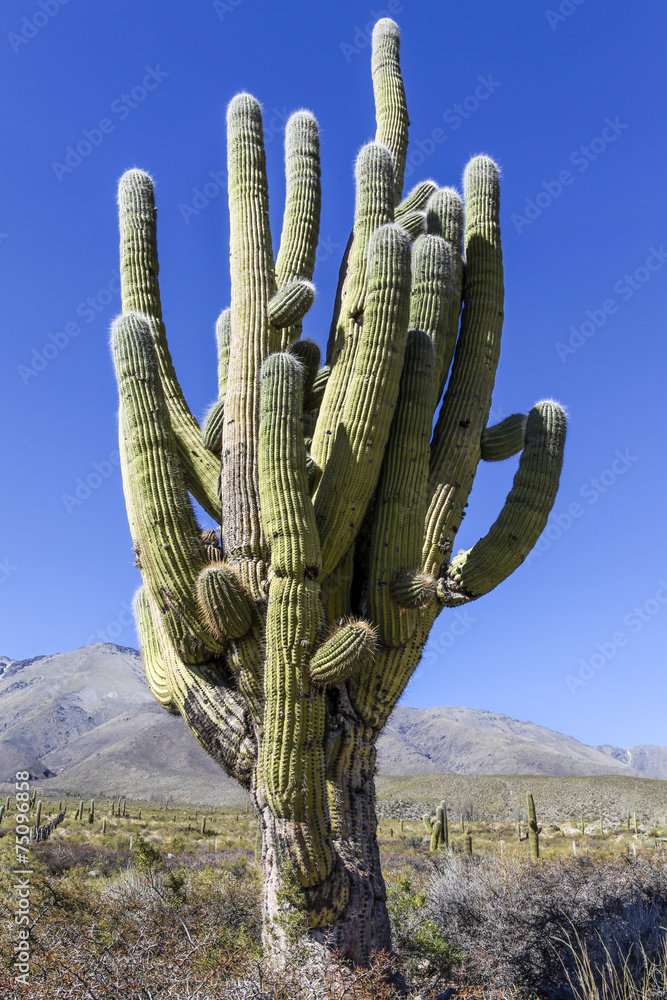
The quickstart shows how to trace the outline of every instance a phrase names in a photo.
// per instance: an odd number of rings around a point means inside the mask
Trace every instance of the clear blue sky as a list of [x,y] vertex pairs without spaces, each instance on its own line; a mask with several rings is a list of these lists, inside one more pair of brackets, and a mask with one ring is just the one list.
[[[504,712],[598,743],[667,743],[665,479],[665,334],[667,267],[664,46],[667,8],[657,0],[630,5],[619,0],[467,0],[394,0],[387,8],[359,2],[277,4],[266,0],[117,0],[112,4],[49,0],[4,0],[0,14],[0,66],[4,147],[0,217],[3,436],[0,547],[0,653],[16,658],[67,650],[98,638],[137,645],[127,608],[137,584],[116,457],[116,392],[107,345],[110,320],[119,311],[115,190],[120,173],[135,164],[153,173],[157,185],[163,302],[172,354],[192,410],[201,415],[216,391],[213,322],[229,298],[224,116],[226,104],[237,90],[248,89],[264,104],[273,224],[277,243],[283,199],[282,127],[290,110],[306,106],[316,113],[322,129],[323,207],[315,305],[306,332],[324,344],[340,255],[350,229],[355,153],[374,131],[368,31],[377,16],[391,12],[399,24],[414,151],[409,183],[428,176],[456,186],[469,156],[486,151],[502,165],[502,222],[506,273],[506,325],[493,409],[500,416],[527,408],[550,395],[568,406],[570,426],[561,488],[541,552],[492,594],[470,606],[463,621],[443,612],[403,703],[419,707],[450,703]],[[488,529],[510,486],[516,462],[481,468],[458,544],[466,548]]]

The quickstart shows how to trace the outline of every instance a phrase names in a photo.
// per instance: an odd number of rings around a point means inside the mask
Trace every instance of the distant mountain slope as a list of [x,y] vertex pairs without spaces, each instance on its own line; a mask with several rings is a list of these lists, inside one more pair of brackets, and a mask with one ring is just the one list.
[[640,771],[629,763],[606,754],[601,749],[584,745],[575,739],[528,722],[522,722],[501,714],[458,707],[444,706],[423,710],[397,706],[380,738],[378,748],[379,771],[384,774],[409,775],[432,773],[475,774],[595,775],[600,774],[623,774],[656,777],[648,767]]
[[[65,653],[19,661],[0,659],[0,781],[11,781],[17,770],[28,770],[36,779],[47,780],[51,794],[69,791],[102,795],[124,794],[129,798],[165,798],[222,805],[244,801],[245,794],[204,752],[180,718],[166,714],[155,701],[146,684],[140,655],[134,649],[101,642]],[[397,707],[379,741],[379,770],[382,775],[450,774],[455,775],[618,775],[667,778],[667,747],[642,746],[624,750],[610,746],[591,747],[556,732],[497,713],[445,706],[426,710]]]
[[596,748],[605,754],[628,765],[636,772],[646,777],[657,778],[667,780],[667,747],[652,745],[638,745],[628,749],[624,749],[607,745],[603,745]]

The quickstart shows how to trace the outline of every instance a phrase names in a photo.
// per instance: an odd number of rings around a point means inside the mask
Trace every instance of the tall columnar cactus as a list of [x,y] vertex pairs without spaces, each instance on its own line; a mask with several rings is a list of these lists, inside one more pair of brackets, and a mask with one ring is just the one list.
[[539,838],[542,828],[537,822],[536,813],[533,796],[530,792],[527,792],[528,835],[531,860],[536,861],[539,859]]
[[[218,395],[201,430],[186,403],[172,365],[160,303],[153,183],[137,168],[123,175],[119,190],[123,316],[114,324],[113,350],[120,395],[120,448],[128,515],[143,586],[136,598],[136,613],[146,673],[155,698],[170,712],[181,713],[199,742],[249,791],[261,832],[266,942],[281,946],[280,909],[294,905],[294,891],[281,892],[286,871],[297,873],[300,900],[312,937],[362,963],[374,949],[391,947],[376,835],[373,778],[377,739],[418,662],[430,630],[439,613],[487,594],[522,563],[546,524],[557,490],[565,432],[564,412],[549,400],[492,428],[487,425],[504,315],[497,167],[486,155],[474,158],[464,172],[464,200],[454,189],[426,180],[401,198],[409,121],[399,66],[397,25],[383,18],[373,33],[372,68],[378,132],[357,158],[355,218],[340,274],[325,364],[315,343],[301,338],[302,321],[312,301],[320,201],[319,139],[317,121],[305,110],[292,115],[285,129],[286,201],[279,250],[274,260],[260,104],[249,94],[237,94],[227,110],[231,304],[216,321]],[[455,555],[453,546],[480,460],[496,461],[521,453],[512,491],[489,533],[469,550]],[[189,495],[193,496],[220,528],[200,530]]]

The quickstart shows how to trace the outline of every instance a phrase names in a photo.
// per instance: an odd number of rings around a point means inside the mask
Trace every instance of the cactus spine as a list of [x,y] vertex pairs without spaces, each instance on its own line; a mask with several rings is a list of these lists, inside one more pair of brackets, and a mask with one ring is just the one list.
[[[151,177],[136,168],[125,173],[119,187],[123,316],[113,326],[113,352],[119,389],[121,466],[133,546],[144,583],[134,604],[147,679],[156,699],[170,712],[180,713],[207,751],[250,792],[261,829],[267,891],[264,901],[265,940],[269,948],[281,947],[279,884],[297,884],[311,936],[363,963],[373,949],[390,948],[389,923],[382,895],[373,801],[376,740],[412,674],[434,621],[442,611],[477,599],[496,587],[522,563],[545,526],[557,491],[565,432],[562,408],[547,399],[495,428],[487,427],[502,330],[503,282],[497,166],[486,155],[473,158],[464,175],[465,207],[455,190],[423,181],[402,200],[408,116],[400,70],[398,27],[386,17],[374,27],[371,63],[378,130],[357,158],[354,228],[342,265],[325,365],[319,369],[319,350],[300,335],[310,303],[319,225],[320,179],[318,125],[309,111],[292,114],[285,128],[286,200],[278,255],[273,254],[261,109],[251,94],[238,94],[227,112],[231,303],[216,323],[218,396],[201,432],[187,407],[171,362],[160,302],[154,196]],[[513,487],[489,533],[467,551],[454,556],[453,545],[480,460],[494,461],[521,452]],[[190,494],[220,526],[220,532],[199,530]]]
[[530,853],[531,860],[536,861],[539,859],[539,836],[543,827],[538,826],[534,802],[532,794],[528,791],[527,796],[527,805]]

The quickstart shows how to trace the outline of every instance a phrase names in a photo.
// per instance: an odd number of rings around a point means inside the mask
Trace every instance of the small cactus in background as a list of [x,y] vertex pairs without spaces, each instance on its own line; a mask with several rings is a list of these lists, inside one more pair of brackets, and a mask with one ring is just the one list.
[[91,799],[88,814],[88,823],[93,825],[94,821],[95,811],[95,806],[94,799]]
[[40,800],[37,804],[34,824],[35,830],[38,830],[40,825],[42,808],[42,801]]
[[78,822],[83,820],[83,814],[84,804],[83,800],[80,800],[76,817]]
[[637,816],[637,812],[633,812],[633,822],[634,832],[637,836],[639,832],[639,830]]
[[472,845],[472,837],[470,831],[466,831],[464,839],[464,855],[468,856],[472,856],[473,852]]
[[447,809],[445,801],[443,800],[438,808],[437,814],[442,826],[441,841],[445,849],[449,849],[449,840],[448,817]]
[[580,822],[580,826],[581,834],[584,835],[585,833],[585,823],[583,813],[581,816]]
[[5,811],[5,805],[1,805],[0,808],[0,825],[2,822],[4,817]]
[[432,834],[433,828],[433,822],[429,814],[424,814],[422,818],[426,831],[429,836]]
[[102,825],[102,835],[105,835],[106,833],[106,818],[103,818]]
[[539,836],[543,827],[538,826],[534,802],[532,792],[527,793],[527,805],[529,834],[530,856],[533,861],[539,860]]
[[201,820],[200,829],[200,833],[203,837],[204,836],[206,831],[206,816],[203,816]]
[[[310,936],[364,964],[373,949],[390,949],[389,920],[382,892],[373,785],[377,739],[418,663],[437,615],[488,594],[521,565],[547,523],[557,490],[565,435],[564,411],[548,399],[494,427],[487,427],[502,330],[503,287],[498,168],[488,156],[476,156],[465,169],[464,202],[455,190],[425,180],[402,198],[409,118],[400,71],[398,26],[384,17],[373,30],[372,67],[378,131],[357,157],[354,229],[343,261],[326,362],[320,369],[318,346],[301,338],[302,321],[311,304],[321,202],[318,124],[309,112],[295,112],[285,128],[287,191],[280,248],[274,260],[261,109],[251,94],[238,94],[227,112],[231,304],[217,320],[218,396],[201,429],[188,407],[172,366],[160,301],[153,183],[147,174],[132,168],[119,182],[122,315],[113,326],[113,352],[119,389],[121,466],[134,550],[143,581],[134,607],[150,690],[165,709],[180,714],[208,752],[252,794],[263,847],[265,944],[280,947],[280,883],[293,871]],[[521,454],[512,489],[491,530],[467,552],[452,549],[479,463]],[[190,495],[221,528],[200,530]]]

